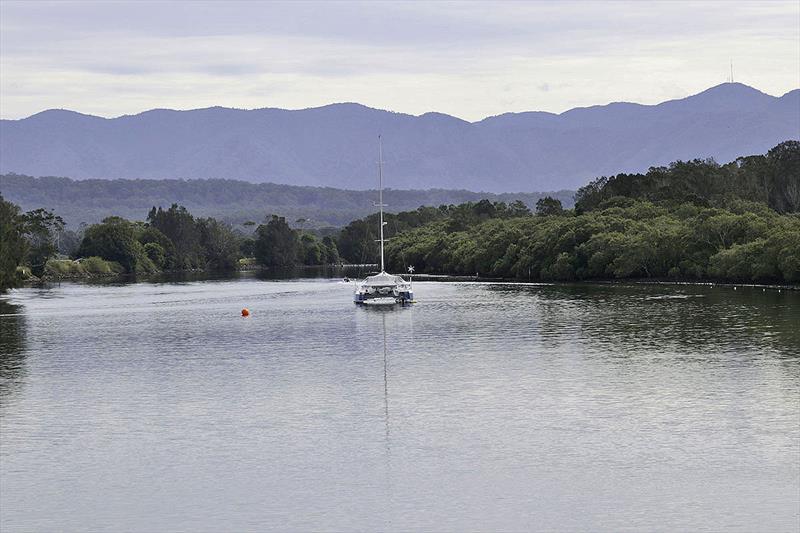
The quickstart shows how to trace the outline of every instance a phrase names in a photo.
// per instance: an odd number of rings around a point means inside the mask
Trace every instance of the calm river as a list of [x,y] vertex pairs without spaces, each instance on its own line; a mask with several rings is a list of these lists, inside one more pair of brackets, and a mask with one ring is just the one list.
[[[351,285],[326,279],[267,281],[246,276],[233,280],[105,285],[70,284],[15,290],[0,299],[0,531],[24,531],[465,530],[678,530],[797,531],[800,526],[800,292],[727,287],[605,285],[545,286],[457,283],[415,283],[418,305],[384,311],[353,306]],[[241,307],[249,307],[252,317],[241,318]]]

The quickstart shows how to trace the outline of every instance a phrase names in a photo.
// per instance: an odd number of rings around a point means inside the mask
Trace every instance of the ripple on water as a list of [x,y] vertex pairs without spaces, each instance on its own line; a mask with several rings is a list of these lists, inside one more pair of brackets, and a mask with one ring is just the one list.
[[[51,288],[17,290],[0,300],[0,530],[322,530],[654,530],[796,530],[800,505],[800,293],[699,286],[552,285],[415,283],[418,305],[388,310],[362,309],[351,304],[352,286],[324,280],[266,281],[245,279],[148,284],[99,285],[63,284]],[[240,317],[242,306],[251,310],[251,318]]]

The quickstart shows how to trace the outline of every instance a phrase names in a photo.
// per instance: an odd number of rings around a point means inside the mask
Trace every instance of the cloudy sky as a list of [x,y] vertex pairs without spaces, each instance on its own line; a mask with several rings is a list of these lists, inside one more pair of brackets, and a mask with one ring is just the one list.
[[800,1],[553,2],[198,2],[185,0],[172,2],[49,2],[0,0],[0,117],[21,118],[48,108],[64,108],[110,117],[156,108],[189,109],[217,105],[242,108],[278,107],[302,108],[347,101],[413,114],[437,111],[472,120],[509,111],[540,110],[560,112],[573,107],[620,101],[655,103],[692,94],[728,80],[730,59],[734,61],[734,79],[776,96],[800,86]]

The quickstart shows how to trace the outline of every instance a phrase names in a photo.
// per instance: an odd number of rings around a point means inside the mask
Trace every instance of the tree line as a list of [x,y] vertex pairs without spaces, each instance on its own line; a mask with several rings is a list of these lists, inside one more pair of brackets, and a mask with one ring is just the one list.
[[17,284],[20,280],[18,270],[19,265],[27,264],[34,272],[42,273],[49,258],[57,252],[54,236],[64,229],[64,221],[58,216],[43,209],[38,209],[23,213],[16,205],[6,201],[0,195],[0,292]]
[[462,274],[547,281],[635,278],[797,283],[800,279],[800,218],[797,192],[800,188],[800,143],[788,140],[763,155],[743,158],[723,166],[709,160],[696,160],[650,169],[649,173],[599,178],[577,192],[575,209],[565,210],[557,199],[545,198],[538,202],[534,213],[508,217],[502,209],[496,213],[484,210],[479,217],[472,205],[473,217],[462,217],[458,210],[398,235],[387,243],[387,261],[391,268],[402,272],[406,265],[414,265],[418,272]]
[[762,203],[780,213],[798,212],[800,208],[800,179],[797,172],[800,167],[800,141],[786,141],[769,150],[767,154],[740,157],[728,164],[720,165],[712,159],[673,163],[667,167],[654,167],[644,174],[619,174],[615,176],[598,178],[578,190],[575,195],[575,207],[577,214],[593,210],[611,198],[622,197],[661,202],[686,202],[702,206],[720,206],[732,199],[739,198]]
[[26,271],[35,276],[54,276],[77,271],[63,267],[64,257],[84,265],[76,272],[103,274],[123,273],[146,274],[167,271],[208,270],[232,270],[238,268],[242,258],[252,258],[256,264],[266,267],[286,267],[298,264],[309,265],[333,264],[340,261],[335,239],[329,236],[322,238],[313,233],[291,228],[284,218],[273,215],[257,226],[252,234],[247,234],[213,218],[195,218],[185,207],[174,204],[167,209],[152,207],[144,222],[128,220],[117,216],[107,217],[102,222],[88,226],[78,232],[67,230],[61,217],[43,209],[22,212],[19,207],[0,197],[0,291],[18,285]]
[[[504,202],[484,199],[477,202],[467,202],[457,205],[441,205],[437,207],[422,206],[415,210],[397,213],[384,213],[386,225],[384,229],[385,238],[391,240],[410,230],[439,221],[446,221],[448,229],[455,231],[492,218],[500,218],[505,219],[529,215],[531,211],[522,201],[516,200],[508,204]],[[379,214],[375,213],[364,218],[352,221],[338,233],[337,243],[341,256],[348,262],[357,264],[374,263],[379,253]]]
[[[534,212],[522,201],[494,201],[486,199],[385,214],[386,256],[390,268],[398,272],[413,264],[418,272],[457,274],[537,280],[583,280],[621,278],[779,282],[797,283],[800,273],[800,141],[785,141],[762,156],[743,157],[723,166],[711,160],[693,160],[650,169],[646,174],[624,174],[596,179],[575,193],[575,208],[565,209],[559,198],[544,196],[536,202]],[[65,229],[64,220],[44,208],[26,212],[0,197],[0,290],[18,283],[20,265],[39,277],[58,266],[51,260],[58,256],[79,259],[98,272],[148,273],[169,270],[225,270],[237,268],[245,258],[264,267],[335,264],[341,261],[360,264],[377,262],[379,222],[377,213],[353,221],[336,233],[304,229],[307,220],[298,218],[293,229],[284,217],[271,215],[260,224],[247,222],[235,228],[212,217],[194,217],[184,206],[152,207],[144,221],[132,221],[114,215],[78,231]]]
[[649,201],[626,199],[580,215],[572,211],[508,219],[492,219],[458,231],[451,231],[447,221],[439,221],[399,235],[387,244],[386,255],[390,268],[401,271],[413,264],[418,272],[460,274],[523,279],[537,281],[556,281],[633,278],[775,282],[795,283],[800,281],[800,216],[780,214],[759,203],[737,200],[723,208],[699,206],[695,204],[659,205]]

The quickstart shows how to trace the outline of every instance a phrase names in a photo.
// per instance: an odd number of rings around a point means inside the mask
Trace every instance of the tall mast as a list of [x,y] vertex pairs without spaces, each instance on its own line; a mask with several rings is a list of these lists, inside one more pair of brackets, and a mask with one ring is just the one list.
[[383,210],[384,206],[382,198],[383,189],[382,166],[382,145],[381,136],[378,134],[379,146],[379,157],[378,161],[379,181],[379,195],[380,217],[380,248],[381,272],[385,272],[384,259],[384,229]]

